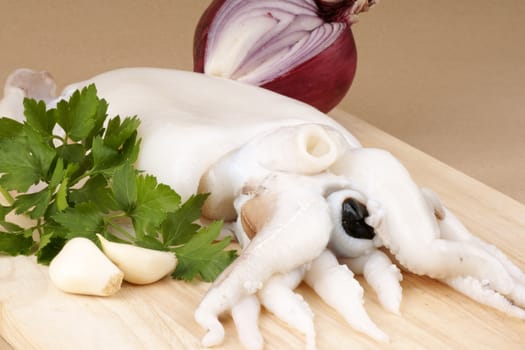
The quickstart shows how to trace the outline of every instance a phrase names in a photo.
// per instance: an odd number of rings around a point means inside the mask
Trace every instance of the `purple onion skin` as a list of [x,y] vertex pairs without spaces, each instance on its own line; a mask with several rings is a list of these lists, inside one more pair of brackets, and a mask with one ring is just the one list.
[[[331,4],[327,5],[322,1],[316,0],[319,10],[318,15],[327,22],[334,21],[346,24],[344,32],[328,47],[319,54],[286,72],[273,80],[260,86],[278,93],[305,102],[325,113],[337,106],[349,90],[355,75],[357,64],[357,50],[349,22],[344,15],[346,9],[353,4],[356,0],[345,0],[333,6]],[[205,64],[206,48],[210,25],[213,21],[216,14],[226,0],[214,0],[202,15],[195,30],[193,51],[194,59],[194,71],[203,73]]]
[[205,57],[207,42],[209,31],[210,26],[215,16],[218,11],[222,6],[226,0],[214,0],[205,11],[200,18],[195,31],[194,36],[193,48],[194,72],[204,73]]
[[357,53],[354,40],[352,33],[348,26],[348,33],[342,35],[331,45],[321,53],[307,61],[301,64],[272,81],[261,86],[262,87],[309,104],[323,112],[327,113],[339,104],[349,90],[355,75],[357,64]]

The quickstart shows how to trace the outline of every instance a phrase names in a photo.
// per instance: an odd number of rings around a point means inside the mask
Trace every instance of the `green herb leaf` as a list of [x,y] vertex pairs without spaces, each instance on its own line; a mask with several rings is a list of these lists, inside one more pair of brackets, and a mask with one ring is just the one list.
[[126,163],[117,169],[113,176],[111,187],[115,200],[119,205],[121,210],[125,211],[127,213],[131,212],[134,208],[137,202],[138,194],[136,171],[131,164]]
[[[180,204],[180,196],[172,189],[168,186],[163,184],[159,184],[154,176],[148,175],[139,175],[136,180],[137,188],[137,199],[135,208],[131,213],[134,228],[138,239],[141,239],[146,232],[151,232],[153,226],[160,226],[165,219],[168,212],[176,211]],[[155,230],[152,231],[156,234]]]
[[25,229],[13,223],[6,221],[6,217],[12,210],[13,212],[13,207],[5,206],[0,205],[0,226],[5,230],[12,234],[20,234],[24,233]]
[[26,143],[28,147],[29,152],[29,156],[34,166],[38,171],[40,175],[40,180],[47,180],[50,168],[55,158],[56,154],[55,149],[48,144],[48,139],[42,136],[29,127],[25,126]]
[[130,136],[130,137],[123,145],[120,152],[122,156],[122,159],[124,162],[135,163],[138,158],[140,147],[141,140],[137,138],[137,131]]
[[89,178],[89,180],[79,189],[72,189],[69,195],[70,201],[76,205],[85,202],[90,202],[97,206],[101,212],[106,213],[118,210],[118,206],[111,192],[107,181],[103,175],[96,175]]
[[26,118],[27,124],[30,126],[36,131],[46,136],[51,136],[54,127],[56,123],[52,113],[47,113],[45,102],[41,101],[37,102],[36,100],[32,99],[25,99],[23,103],[24,105],[24,114]]
[[68,137],[74,141],[81,141],[89,136],[93,132],[98,120],[99,100],[96,94],[97,92],[94,85],[89,85],[80,91],[76,90],[68,101],[63,100],[58,103],[55,112],[55,118],[58,123],[63,129]]
[[65,175],[64,162],[62,158],[58,158],[54,166],[49,182],[49,187],[54,191],[57,187],[63,180]]
[[237,256],[235,251],[227,251],[223,250],[230,244],[230,239],[226,238],[221,241],[211,244],[219,235],[222,226],[222,222],[215,222],[206,227],[201,228],[197,234],[183,246],[173,249],[178,259],[177,267],[173,273],[174,278],[185,280],[191,280],[199,276],[205,281],[213,281]]
[[132,118],[127,118],[121,122],[121,118],[118,116],[111,119],[108,124],[106,133],[104,139],[104,143],[109,147],[114,149],[118,149],[122,145],[131,137],[132,137],[138,128],[140,121],[136,116]]
[[22,133],[23,128],[23,124],[15,120],[9,118],[3,117],[4,118],[0,118],[0,140],[3,140],[17,137],[18,136]]
[[68,163],[80,163],[84,160],[85,156],[85,152],[84,147],[80,144],[65,144],[56,148],[56,151],[59,157]]
[[10,213],[11,212],[13,208],[9,206],[5,206],[0,204],[0,221],[6,220],[5,219],[6,215]]
[[41,172],[38,166],[35,162],[27,145],[19,139],[11,139],[7,138],[0,141],[0,174],[3,174],[0,179],[0,186],[1,186],[8,190],[16,190],[19,192],[26,192],[30,186],[37,183],[40,179]]
[[120,165],[119,158],[120,155],[118,151],[106,145],[105,144],[101,136],[98,136],[93,139],[92,153],[94,162],[94,170],[101,170],[110,169],[114,167],[118,167]]
[[159,240],[153,237],[149,236],[144,236],[142,239],[134,241],[137,246],[149,249],[159,250],[164,251],[168,251],[169,249],[164,246]]
[[11,222],[5,221],[1,221],[0,224],[8,233],[13,234],[23,234],[26,230],[18,225],[15,224]]
[[104,132],[103,125],[107,117],[107,113],[108,105],[104,99],[100,99],[98,102],[98,106],[97,111],[94,117],[94,126],[91,132],[87,137],[84,142],[85,148],[92,148],[92,141],[95,136],[102,136],[103,132]]
[[67,197],[68,181],[68,177],[64,178],[56,194],[56,199],[55,199],[57,210],[60,212],[64,211],[68,206]]
[[185,244],[187,242],[196,234],[200,227],[198,224],[194,223],[201,215],[201,209],[208,195],[206,194],[199,194],[190,197],[177,211],[168,214],[166,219],[162,225],[161,229],[163,240],[165,246],[172,246]]
[[102,232],[104,229],[104,224],[103,215],[95,204],[87,202],[89,203],[82,203],[73,208],[69,208],[63,212],[53,215],[52,219],[68,230],[67,238],[70,239],[76,237],[85,237],[95,241],[96,237],[96,233]]
[[48,265],[52,260],[60,251],[63,247],[67,241],[67,240],[59,230],[49,228],[44,231],[47,232],[43,235],[41,237],[38,249],[36,253],[37,258],[37,262],[41,264]]
[[18,195],[15,200],[14,206],[16,209],[16,213],[19,214],[26,213],[29,217],[33,219],[37,219],[43,216],[48,207],[52,197],[52,195],[48,187],[47,187],[42,190],[38,192]]
[[0,232],[0,252],[13,256],[20,255],[27,255],[31,253],[32,248],[34,244],[33,240],[31,236],[27,236],[23,234],[15,234],[3,232]]

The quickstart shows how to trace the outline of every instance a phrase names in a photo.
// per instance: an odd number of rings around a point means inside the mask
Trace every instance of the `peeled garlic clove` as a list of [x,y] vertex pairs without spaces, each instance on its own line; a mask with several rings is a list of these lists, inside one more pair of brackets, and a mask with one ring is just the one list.
[[90,239],[77,237],[67,242],[63,248],[51,262],[49,268],[50,279],[56,287],[65,292],[79,294],[102,296],[107,296],[115,294],[120,288],[123,280],[124,275],[102,252]]
[[103,250],[107,257],[123,271],[125,281],[136,284],[147,284],[155,282],[161,279],[173,271],[176,266],[177,260],[174,254],[170,252],[154,250],[135,246],[129,244],[117,243],[106,240],[103,236],[97,235],[101,243]]

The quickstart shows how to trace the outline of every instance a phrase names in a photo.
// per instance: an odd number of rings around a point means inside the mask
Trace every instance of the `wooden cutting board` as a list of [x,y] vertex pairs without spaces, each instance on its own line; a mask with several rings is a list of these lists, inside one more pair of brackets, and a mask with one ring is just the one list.
[[[193,313],[208,285],[204,283],[186,283],[167,279],[152,285],[139,287],[126,284],[117,295],[107,298],[67,295],[57,290],[49,281],[46,267],[37,265],[32,257],[0,257],[0,334],[13,348],[22,350],[119,349],[198,349],[203,330],[193,321]],[[318,349],[525,349],[525,321],[515,319],[474,302],[444,285],[428,278],[405,273],[403,283],[403,299],[400,316],[389,314],[380,307],[375,296],[368,286],[360,279],[365,289],[365,306],[371,317],[391,338],[390,344],[378,343],[352,330],[336,312],[327,306],[306,286],[300,286],[299,291],[311,306],[315,314]],[[367,146],[387,149],[403,162],[420,185],[433,188],[448,207],[460,217],[468,228],[487,241],[499,247],[521,268],[525,270],[525,206],[478,182],[358,119],[340,111],[331,113]],[[269,313],[263,312],[260,322],[267,349],[300,349],[304,347],[302,336],[289,328]],[[240,349],[232,320],[228,316],[224,320],[227,335],[223,345],[217,349]]]

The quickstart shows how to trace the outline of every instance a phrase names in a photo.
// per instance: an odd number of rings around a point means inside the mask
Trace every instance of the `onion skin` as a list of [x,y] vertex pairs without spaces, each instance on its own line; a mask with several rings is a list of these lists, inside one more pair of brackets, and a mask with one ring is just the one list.
[[195,72],[204,73],[204,63],[206,48],[210,25],[219,9],[220,9],[226,0],[214,0],[209,6],[202,15],[197,25],[194,35],[193,49],[194,69]]
[[294,68],[278,78],[268,83],[260,86],[262,87],[309,104],[325,113],[331,110],[339,104],[349,90],[355,75],[357,64],[357,53],[352,33],[348,27],[348,35],[344,34],[339,37],[335,42],[320,54]]
[[[292,66],[283,73],[267,82],[260,84],[262,87],[309,104],[326,113],[339,104],[349,90],[355,75],[357,64],[357,51],[350,25],[355,22],[357,13],[367,10],[375,1],[352,0],[332,1],[314,0],[317,10],[314,14],[323,19],[325,23],[337,22],[345,26],[344,30],[340,33],[333,43],[321,52],[296,66]],[[209,36],[214,34],[210,33],[211,26],[219,10],[229,0],[214,0],[202,15],[195,30],[193,51],[194,65],[194,72],[205,73],[207,47]]]
[[324,0],[314,0],[314,1],[318,8],[318,15],[327,22],[338,22],[347,21],[350,23],[357,21],[357,13],[368,11],[370,7],[377,3],[377,0],[335,0],[330,1]]

